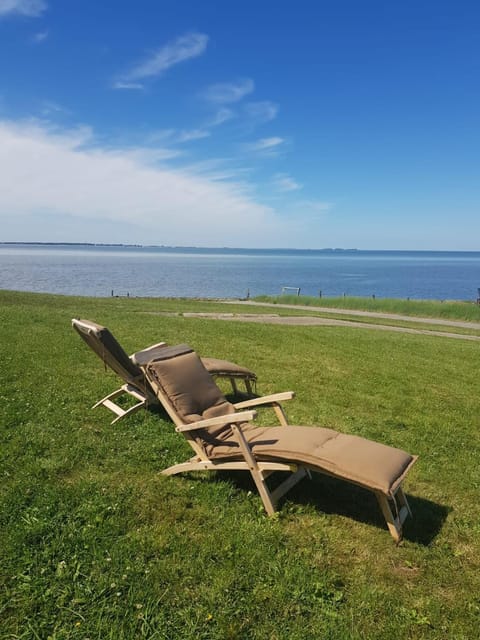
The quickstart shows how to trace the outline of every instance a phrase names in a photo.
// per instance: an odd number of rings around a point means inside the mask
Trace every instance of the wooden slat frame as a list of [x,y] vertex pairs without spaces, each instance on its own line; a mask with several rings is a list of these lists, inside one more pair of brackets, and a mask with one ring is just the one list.
[[[125,417],[134,413],[141,409],[159,402],[152,394],[143,394],[135,387],[127,383],[121,387],[100,400],[92,406],[92,409],[103,406],[111,411],[117,416],[110,424],[114,424]],[[114,400],[124,394],[126,394],[138,400],[138,403],[126,409],[124,409],[113,401]]]

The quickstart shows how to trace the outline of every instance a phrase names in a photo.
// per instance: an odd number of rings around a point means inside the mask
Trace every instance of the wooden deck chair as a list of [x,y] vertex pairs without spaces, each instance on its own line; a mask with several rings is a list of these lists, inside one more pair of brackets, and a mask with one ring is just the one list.
[[[166,342],[161,342],[129,356],[107,328],[88,320],[80,319],[72,319],[72,326],[86,343],[100,358],[105,366],[113,370],[124,382],[122,386],[94,404],[92,408],[103,406],[113,412],[116,416],[112,424],[144,407],[157,404],[158,400],[145,376],[141,367],[155,358],[158,353],[166,346]],[[233,395],[241,395],[237,385],[237,381],[242,381],[245,387],[245,394],[248,398],[253,396],[257,378],[255,373],[244,367],[228,361],[212,358],[203,358],[202,362],[212,376],[228,379],[232,387]],[[136,403],[125,409],[114,401],[124,394],[127,394],[135,399]]]
[[[343,434],[328,428],[301,426],[289,426],[280,402],[293,397],[293,392],[281,393],[232,404],[228,402],[194,351],[185,344],[175,347],[164,347],[156,359],[145,367],[146,376],[159,399],[176,426],[176,431],[184,435],[194,451],[193,458],[166,469],[161,473],[169,475],[192,471],[244,470],[250,472],[268,514],[275,512],[279,498],[298,482],[312,471],[333,476],[368,489],[376,495],[390,532],[396,543],[402,539],[402,525],[411,512],[401,484],[417,458],[405,452],[361,437]],[[259,427],[251,423],[257,413],[251,409],[260,405],[268,405],[274,408],[281,426]],[[291,472],[284,482],[272,492],[265,481],[275,471]]]

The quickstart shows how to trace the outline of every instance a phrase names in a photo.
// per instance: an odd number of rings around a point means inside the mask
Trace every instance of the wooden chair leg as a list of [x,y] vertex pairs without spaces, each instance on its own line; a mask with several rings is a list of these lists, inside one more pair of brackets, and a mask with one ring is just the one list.
[[397,492],[396,496],[398,501],[398,503],[400,506],[400,514],[405,508],[407,512],[407,514],[411,517],[413,517],[411,509],[407,500],[406,496],[402,487],[400,487]]
[[397,511],[397,515],[393,514],[388,498],[383,494],[377,491],[376,494],[377,498],[391,535],[398,544],[401,540],[403,536],[403,528],[402,526],[408,516],[412,514],[406,497],[402,487],[399,487],[394,497],[395,502],[398,508]]
[[266,511],[269,516],[273,515],[276,511],[274,502],[273,501],[264,476],[263,476],[246,440],[241,430],[237,426],[232,424],[231,427],[238,440],[240,448],[248,465],[251,474],[263,503]]
[[236,383],[236,381],[234,377],[230,377],[229,379],[231,384],[233,395],[236,396],[238,395],[238,389]]
[[388,499],[385,495],[380,493],[376,493],[377,498],[381,509],[385,519],[390,533],[396,542],[399,543],[402,537],[402,533],[401,526],[399,527],[391,509]]

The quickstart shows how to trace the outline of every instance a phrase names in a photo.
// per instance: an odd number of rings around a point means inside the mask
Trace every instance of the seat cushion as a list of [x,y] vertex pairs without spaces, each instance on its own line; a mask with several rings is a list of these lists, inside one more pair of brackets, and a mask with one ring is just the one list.
[[[417,458],[402,450],[357,436],[343,434],[329,428],[301,426],[273,427],[257,427],[243,424],[242,430],[257,460],[270,460],[303,464],[316,471],[326,473],[353,482],[391,497]],[[211,459],[240,458],[239,446],[230,428],[215,437],[207,437],[206,452]]]
[[202,357],[201,359],[202,363],[209,373],[214,376],[234,377],[235,378],[249,379],[256,382],[257,377],[255,373],[247,368],[229,361],[207,357]]

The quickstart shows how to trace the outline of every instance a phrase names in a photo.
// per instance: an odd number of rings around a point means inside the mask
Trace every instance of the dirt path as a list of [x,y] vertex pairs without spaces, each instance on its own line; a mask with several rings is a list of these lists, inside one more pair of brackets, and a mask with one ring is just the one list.
[[[188,318],[202,318],[227,321],[306,326],[342,326],[360,329],[372,329],[376,330],[425,335],[471,341],[480,341],[480,336],[460,334],[445,331],[414,328],[337,319],[314,316],[281,316],[277,314],[253,314],[194,312],[183,312],[182,316]],[[340,313],[387,319],[418,321],[431,324],[444,324],[451,326],[466,328],[480,328],[480,324],[450,321],[446,322],[428,320],[390,314],[385,314],[327,309],[332,313]],[[305,308],[312,312],[312,307],[301,307],[294,305],[265,305],[284,308],[301,309]],[[253,303],[249,302],[244,304],[266,306],[261,303]]]
[[424,324],[448,326],[460,328],[472,329],[476,329],[480,330],[480,323],[474,322],[458,321],[434,318],[422,318],[397,314],[345,309],[300,305],[295,305],[249,301],[228,300],[230,301],[221,301],[225,304],[229,304],[278,308],[307,311],[314,312],[329,313],[337,315],[343,315],[365,317],[413,322]]

